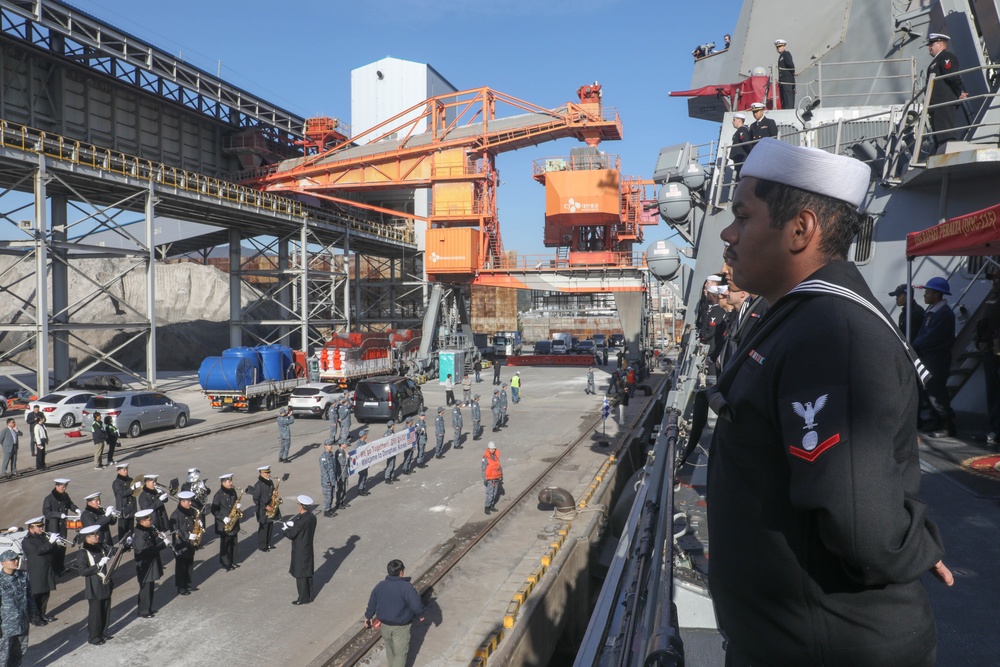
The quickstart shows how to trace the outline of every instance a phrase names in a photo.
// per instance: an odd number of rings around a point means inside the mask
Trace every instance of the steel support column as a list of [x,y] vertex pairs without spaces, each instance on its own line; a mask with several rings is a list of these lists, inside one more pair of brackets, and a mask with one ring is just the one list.
[[34,241],[35,263],[35,335],[36,357],[36,388],[40,396],[48,393],[50,388],[49,377],[49,352],[48,348],[49,330],[48,283],[47,204],[47,184],[49,179],[46,172],[47,158],[39,155],[39,164],[34,176]]
[[308,225],[303,224],[300,231],[300,243],[299,254],[300,270],[299,283],[300,287],[299,306],[301,338],[299,348],[309,356],[310,350],[309,324],[310,320],[309,301],[309,268],[310,258],[308,250]]
[[148,253],[146,259],[146,314],[148,321],[146,372],[146,383],[148,389],[155,389],[157,384],[156,371],[156,326],[155,277],[156,265],[154,231],[154,222],[156,198],[154,184],[150,182],[147,190],[145,202],[145,226],[146,242]]
[[[289,281],[289,238],[278,239],[278,256],[277,291],[275,300],[279,305],[282,320],[286,319],[291,307],[291,295],[292,281]],[[284,324],[279,327],[279,339],[287,344],[290,331],[290,327]]]
[[69,303],[68,254],[64,247],[68,239],[67,228],[67,198],[63,196],[51,196],[50,200],[50,218],[51,238],[53,247],[51,251],[52,314],[52,359],[54,386],[59,387],[65,384],[70,378],[69,333],[65,328],[69,321]]
[[230,347],[242,347],[242,280],[241,276],[242,264],[242,234],[238,228],[229,228],[229,283],[230,291],[229,300],[230,310],[229,343]]
[[343,291],[344,301],[344,312],[346,323],[345,331],[351,331],[352,320],[351,303],[351,291],[352,281],[350,275],[350,233],[346,233],[344,239],[344,249],[343,256],[345,279]]

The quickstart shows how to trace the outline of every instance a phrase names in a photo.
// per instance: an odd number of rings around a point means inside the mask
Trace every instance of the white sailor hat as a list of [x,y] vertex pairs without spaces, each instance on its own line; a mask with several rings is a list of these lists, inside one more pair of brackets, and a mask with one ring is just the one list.
[[115,467],[117,468],[115,469],[126,469],[130,466],[129,465],[127,462],[117,463]]
[[134,515],[136,519],[141,519],[149,517],[153,514],[153,509],[145,509],[137,512]]
[[298,503],[304,506],[310,506],[314,504],[314,502],[312,498],[306,495],[299,495],[297,498]]
[[750,105],[750,109],[753,111],[762,110],[766,109],[766,104],[765,104],[761,102],[755,102]]
[[98,498],[100,498],[101,494],[102,493],[98,491],[84,497],[84,500],[87,501]]
[[145,480],[154,480],[158,479],[159,475],[157,474],[145,474],[144,477]]
[[233,475],[233,473],[226,473],[224,474],[219,476],[220,481],[221,480],[232,479]]
[[190,491],[182,491],[177,494],[177,498],[180,500],[191,500],[195,498],[195,494]]
[[940,33],[929,33],[927,40],[928,45],[934,42],[940,41],[945,42],[950,41],[950,36]]
[[773,42],[775,46],[780,46],[787,45],[787,41],[783,39],[777,39]]
[[42,525],[45,519],[44,516],[40,516],[24,521],[25,525]]
[[57,478],[53,480],[56,485],[68,485],[70,481],[70,479],[66,478]]
[[200,471],[199,469],[195,467],[196,468],[189,468],[187,472],[190,473],[200,473]]
[[795,146],[773,138],[764,138],[759,142],[745,162],[741,172],[741,178],[751,177],[772,181],[843,201],[859,209],[867,192],[871,176],[871,167],[856,159],[830,153],[816,148]]
[[[97,524],[93,524],[82,528],[78,531],[80,535],[87,535],[96,533],[100,530],[100,526]],[[149,510],[150,512],[153,510]]]
[[712,274],[707,277],[706,280],[711,281],[720,282],[724,279],[719,275],[717,274]]
[[744,114],[740,113],[733,114],[733,118],[738,119],[744,120],[744,122],[747,118],[748,117]]
[[708,286],[708,292],[714,294],[726,294],[728,291],[728,285],[718,285],[716,286]]
[[257,468],[257,471],[260,472],[266,471],[270,471],[270,467],[269,465],[265,465]]

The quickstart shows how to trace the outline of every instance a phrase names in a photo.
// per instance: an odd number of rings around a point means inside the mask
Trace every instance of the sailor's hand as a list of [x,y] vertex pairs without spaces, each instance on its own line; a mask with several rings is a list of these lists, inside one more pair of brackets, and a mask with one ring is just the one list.
[[227,526],[230,522],[230,519],[227,515],[227,517],[224,517],[223,521]]
[[61,519],[66,519],[67,517],[68,516],[64,513],[63,512],[60,516]]
[[142,483],[141,481],[136,481],[130,486],[134,490],[141,488],[143,484]]
[[237,503],[236,505],[236,509],[240,510],[242,508],[242,504],[241,503]]
[[931,573],[942,582],[949,587],[954,585],[954,576],[948,567],[942,561],[938,561],[931,569]]
[[162,493],[159,497],[160,500],[165,502],[169,497],[168,493]]
[[116,507],[112,506],[108,506],[110,507],[105,508],[105,515],[107,516],[111,516],[114,512]]
[[98,563],[98,567],[103,567],[109,560],[110,559],[106,556],[102,557]]
[[50,544],[55,544],[59,537],[59,533],[51,533],[48,538]]
[[188,539],[192,542],[198,539],[198,536],[194,533],[190,533]]

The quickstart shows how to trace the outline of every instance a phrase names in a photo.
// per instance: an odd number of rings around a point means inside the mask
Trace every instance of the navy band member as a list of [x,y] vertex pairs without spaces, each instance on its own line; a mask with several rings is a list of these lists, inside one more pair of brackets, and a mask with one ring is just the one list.
[[137,499],[137,505],[140,510],[153,509],[152,524],[155,530],[163,532],[169,529],[169,518],[165,504],[169,497],[167,492],[157,485],[156,481],[159,475],[153,474],[146,474],[143,479],[143,487]]
[[779,90],[781,109],[793,109],[795,105],[796,84],[795,83],[795,66],[791,54],[787,49],[787,42],[782,39],[776,39],[774,45],[778,54],[777,66]]
[[115,506],[119,513],[118,526],[118,540],[121,541],[134,527],[134,516],[137,509],[136,498],[132,495],[133,491],[141,487],[141,482],[133,482],[133,478],[129,474],[128,463],[116,463],[117,474],[112,486],[115,497]]
[[115,506],[101,507],[101,492],[95,492],[85,497],[85,506],[81,512],[81,523],[83,528],[93,525],[98,525],[101,543],[108,547],[114,546],[110,527],[118,522]]
[[[215,530],[219,537],[220,551],[220,563],[224,570],[231,571],[241,566],[236,561],[236,547],[242,513],[237,493],[233,487],[233,473],[227,473],[220,476],[220,488],[214,496],[211,507],[212,513],[215,518]],[[236,519],[232,518],[234,507]]]
[[152,618],[156,613],[153,607],[153,602],[155,591],[155,583],[163,574],[163,567],[160,552],[171,545],[170,536],[165,532],[158,531],[153,527],[154,509],[144,509],[136,513],[136,527],[133,537],[133,546],[136,565],[136,575],[139,586],[138,601],[138,616],[142,618]]
[[207,516],[210,512],[210,506],[209,499],[211,495],[211,490],[202,478],[201,471],[197,468],[189,468],[186,480],[179,488],[183,491],[191,491],[194,495],[192,502],[192,506],[197,510],[201,518],[203,527],[207,527]]
[[102,543],[99,527],[95,524],[84,528],[79,532],[85,540],[81,550],[80,573],[84,580],[84,596],[88,603],[88,642],[93,645],[102,645],[109,639],[114,638],[108,633],[111,605],[111,597],[114,587],[113,580],[109,577],[103,580],[102,575],[111,555],[111,547]]
[[933,665],[936,633],[929,599],[919,579],[928,569],[951,585],[938,532],[917,494],[920,475],[916,436],[917,384],[925,372],[853,265],[844,259],[862,221],[858,210],[869,188],[870,167],[854,159],[765,139],[751,153],[733,199],[734,221],[720,233],[735,284],[766,299],[772,306],[705,397],[719,415],[709,458],[707,497],[712,558],[711,592],[731,664]]
[[[262,466],[257,469],[259,476],[254,486],[252,495],[255,506],[258,525],[258,550],[264,552],[270,551],[270,544],[273,533],[274,522],[281,519],[280,508],[271,502],[274,496],[274,484],[271,478],[270,466]],[[275,514],[270,519],[267,515],[270,510]]]
[[36,517],[25,522],[28,527],[28,534],[22,539],[22,548],[26,561],[27,571],[36,612],[31,622],[37,626],[42,626],[57,619],[47,615],[47,608],[50,592],[56,588],[56,583],[52,563],[58,535],[54,533],[46,535],[43,526],[45,517]]
[[[67,537],[66,518],[68,512],[79,512],[79,509],[68,495],[67,490],[70,480],[66,478],[58,478],[54,480],[55,485],[53,491],[45,497],[42,507],[42,513],[45,518],[47,532],[56,533],[63,537]],[[65,563],[65,547],[56,545],[54,552],[52,566],[57,577],[66,572]]]
[[200,515],[197,509],[193,507],[194,493],[190,491],[181,491],[178,495],[178,506],[171,515],[170,521],[175,559],[175,583],[179,595],[190,595],[192,588],[194,562],[196,547],[194,542],[201,540],[195,532],[197,523],[199,528],[203,527],[200,523]]
[[[954,129],[959,126],[956,117],[959,105],[954,103],[967,97],[969,93],[965,92],[960,74],[934,82],[929,105],[946,104],[937,108],[930,108],[928,112],[931,128],[935,133],[934,138],[936,145],[940,146],[950,140],[958,139],[961,132]],[[928,37],[928,49],[932,59],[927,70],[927,79],[932,75],[939,77],[959,72],[961,68],[956,55],[946,49],[950,36],[932,32]]]
[[312,580],[314,572],[314,562],[313,541],[317,523],[316,518],[311,511],[314,502],[309,496],[299,495],[297,499],[298,505],[298,513],[283,523],[285,535],[291,542],[292,546],[289,572],[296,580],[298,598],[291,604],[298,605],[309,604],[312,600]]

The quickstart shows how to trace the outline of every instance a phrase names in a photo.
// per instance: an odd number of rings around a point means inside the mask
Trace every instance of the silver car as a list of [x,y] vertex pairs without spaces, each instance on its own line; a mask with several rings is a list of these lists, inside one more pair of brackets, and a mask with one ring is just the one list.
[[102,416],[111,415],[119,432],[131,438],[136,438],[148,429],[167,427],[184,428],[188,423],[190,411],[186,404],[173,401],[163,393],[152,391],[125,391],[92,396],[83,411],[83,415],[86,419],[85,426],[89,426],[95,412],[100,412]]
[[69,390],[71,391],[57,391],[30,402],[28,408],[25,412],[25,418],[33,409],[38,404],[41,413],[45,415],[47,425],[52,426],[57,424],[63,428],[70,428],[75,425],[82,422],[82,414],[88,400],[96,394],[92,391]]

